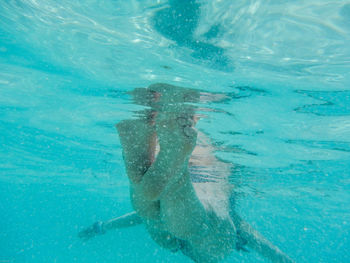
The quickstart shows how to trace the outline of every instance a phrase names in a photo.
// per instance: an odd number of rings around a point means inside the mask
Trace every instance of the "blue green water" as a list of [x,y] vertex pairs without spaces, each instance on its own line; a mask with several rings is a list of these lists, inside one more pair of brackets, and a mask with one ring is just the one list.
[[[107,0],[98,1],[2,0],[0,6],[0,262],[191,262],[185,256],[168,252],[154,243],[142,226],[114,231],[84,243],[77,238],[78,231],[97,220],[105,220],[131,211],[128,184],[121,153],[121,146],[114,126],[117,122],[131,117],[142,106],[133,104],[126,92],[158,82],[225,94],[230,98],[223,103],[205,103],[203,113],[207,116],[198,123],[198,128],[210,136],[217,147],[217,157],[235,165],[232,176],[239,197],[236,209],[241,216],[297,262],[350,262],[350,40],[350,1],[269,1],[249,0],[237,1],[133,0],[129,1]],[[266,262],[252,250],[248,253],[234,253],[223,262]]]

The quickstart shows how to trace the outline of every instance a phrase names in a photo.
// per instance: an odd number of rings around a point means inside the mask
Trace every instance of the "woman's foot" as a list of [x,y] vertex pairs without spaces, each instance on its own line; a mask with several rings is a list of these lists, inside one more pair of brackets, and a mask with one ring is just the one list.
[[184,114],[179,115],[174,113],[158,113],[156,120],[156,129],[161,152],[162,151],[166,151],[171,157],[173,155],[186,157],[190,156],[196,144],[197,134],[196,130],[194,128],[194,122],[192,116]]

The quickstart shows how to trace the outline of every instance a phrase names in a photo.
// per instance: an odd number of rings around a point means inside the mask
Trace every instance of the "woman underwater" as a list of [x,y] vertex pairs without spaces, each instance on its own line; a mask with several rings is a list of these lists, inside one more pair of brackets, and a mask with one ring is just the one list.
[[[217,159],[214,154],[215,150],[206,136],[194,128],[199,118],[195,113],[195,106],[188,104],[208,100],[220,100],[223,96],[210,95],[194,90],[182,88],[160,83],[151,85],[145,89],[136,89],[131,93],[136,102],[148,107],[138,119],[120,121],[116,126],[120,137],[127,174],[130,182],[130,192],[132,204],[135,212],[104,222],[97,222],[90,227],[80,232],[79,236],[84,240],[112,229],[144,224],[153,240],[161,246],[174,252],[180,251],[195,262],[204,263],[218,262],[226,257],[235,250],[246,250],[246,247],[253,249],[271,261],[277,263],[290,263],[295,262],[255,230],[237,215],[230,204],[231,191],[227,180],[229,173],[228,164]],[[210,167],[207,171],[214,176],[215,180],[194,180],[196,167]],[[221,171],[227,167],[227,176],[216,176],[218,166]]]

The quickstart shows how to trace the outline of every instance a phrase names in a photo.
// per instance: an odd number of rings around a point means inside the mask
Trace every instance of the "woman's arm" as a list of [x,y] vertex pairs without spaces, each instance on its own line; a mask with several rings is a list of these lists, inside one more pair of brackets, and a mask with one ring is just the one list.
[[257,231],[246,222],[240,218],[237,214],[233,215],[233,220],[237,228],[240,238],[245,241],[247,246],[253,249],[263,256],[267,258],[274,263],[295,263],[295,261],[293,260],[276,246],[274,245],[264,237]]
[[112,219],[104,223],[104,229],[106,230],[123,228],[130,227],[141,224],[142,222],[141,216],[140,218],[135,211],[122,216]]
[[99,221],[95,222],[94,224],[78,233],[80,234],[77,235],[81,238],[86,240],[91,238],[95,236],[105,234],[107,230],[116,229],[130,227],[141,224],[142,223],[142,219],[138,216],[136,212],[132,212],[116,218],[115,218],[105,222]]

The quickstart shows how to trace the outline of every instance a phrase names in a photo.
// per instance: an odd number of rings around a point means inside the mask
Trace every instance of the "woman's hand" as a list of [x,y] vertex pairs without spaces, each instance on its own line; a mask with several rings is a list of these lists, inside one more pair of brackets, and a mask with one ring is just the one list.
[[94,224],[87,228],[79,232],[78,236],[80,236],[78,237],[84,240],[87,240],[95,236],[105,234],[106,231],[104,227],[104,223],[102,221],[98,221],[94,223]]

